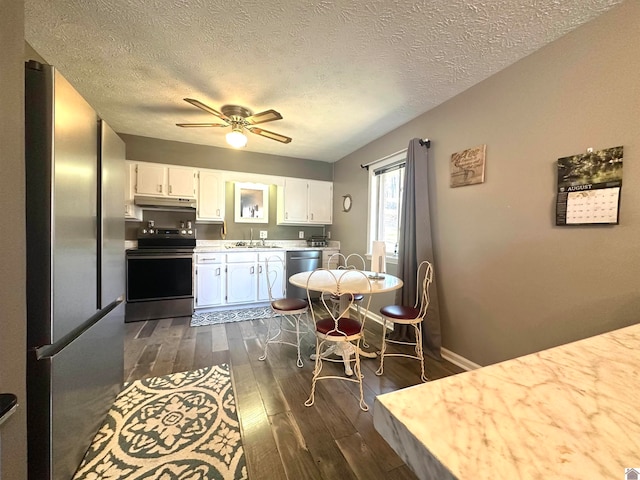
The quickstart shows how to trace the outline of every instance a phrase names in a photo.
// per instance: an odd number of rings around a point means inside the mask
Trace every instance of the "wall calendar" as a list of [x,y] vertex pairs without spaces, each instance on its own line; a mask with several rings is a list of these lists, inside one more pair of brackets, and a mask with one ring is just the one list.
[[623,147],[619,146],[597,151],[590,150],[586,153],[558,159],[558,188],[556,206],[556,225],[619,224],[619,211],[622,182]]

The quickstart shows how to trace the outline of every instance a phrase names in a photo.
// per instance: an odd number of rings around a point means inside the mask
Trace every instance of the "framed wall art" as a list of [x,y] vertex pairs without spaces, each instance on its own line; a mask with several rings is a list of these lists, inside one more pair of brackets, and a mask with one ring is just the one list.
[[484,182],[486,143],[476,147],[452,154],[450,166],[450,187],[457,187],[481,183]]
[[235,223],[269,223],[268,215],[269,213],[269,185],[249,183],[235,183]]

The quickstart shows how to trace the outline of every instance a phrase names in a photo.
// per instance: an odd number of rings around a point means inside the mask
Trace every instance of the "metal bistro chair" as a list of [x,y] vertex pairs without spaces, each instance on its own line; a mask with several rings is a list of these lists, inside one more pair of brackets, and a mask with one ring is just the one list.
[[[353,269],[362,271],[366,270],[366,263],[364,258],[358,254],[353,253],[346,256],[340,253],[337,253],[330,256],[328,264],[330,270],[335,264],[335,269]],[[354,294],[354,304],[358,314],[361,318],[361,304],[365,296],[361,294]],[[338,295],[333,294],[329,296],[335,312],[339,308],[340,298]],[[369,346],[363,333],[362,345],[366,348],[370,347]]]
[[[311,308],[313,321],[315,326],[316,344],[315,364],[313,372],[311,391],[305,405],[313,406],[317,381],[325,379],[334,379],[358,383],[360,392],[359,406],[364,411],[370,409],[364,400],[362,377],[359,351],[364,329],[364,321],[366,315],[362,318],[351,318],[346,315],[353,303],[356,293],[362,293],[366,301],[366,309],[368,310],[371,298],[371,283],[364,272],[356,270],[346,270],[342,273],[337,274],[325,269],[318,269],[309,275],[307,282],[307,297],[311,301],[311,293],[317,285],[322,285],[323,290],[343,296],[342,307],[336,311],[327,302],[328,296],[321,296],[320,300],[326,312],[321,314],[317,308]],[[329,374],[321,375],[324,361],[344,363],[346,376]],[[329,358],[331,354],[339,355],[341,359]],[[351,358],[353,354],[354,370],[351,369]]]
[[[427,261],[423,261],[418,266],[416,286],[421,287],[417,289],[415,304],[413,306],[393,305],[389,305],[381,308],[380,312],[383,318],[382,340],[381,345],[380,360],[380,364],[376,374],[383,375],[385,357],[404,357],[419,360],[421,368],[421,380],[424,382],[429,381],[425,374],[424,361],[424,357],[422,345],[422,323],[427,311],[429,304],[429,289],[433,276],[433,266]],[[388,322],[393,324],[412,325],[415,333],[415,342],[395,340],[390,339],[385,336],[386,328]],[[415,346],[415,355],[404,353],[387,353],[387,344],[408,345]]]
[[[297,360],[295,364],[299,367],[303,367],[300,349],[300,338],[310,330],[307,322],[308,305],[307,301],[297,298],[279,298],[284,289],[284,275],[285,267],[283,259],[278,256],[270,256],[265,261],[266,275],[271,311],[263,355],[258,358],[262,361],[266,359],[269,345],[274,344],[282,344],[297,347]],[[286,334],[295,335],[295,343],[284,338]]]

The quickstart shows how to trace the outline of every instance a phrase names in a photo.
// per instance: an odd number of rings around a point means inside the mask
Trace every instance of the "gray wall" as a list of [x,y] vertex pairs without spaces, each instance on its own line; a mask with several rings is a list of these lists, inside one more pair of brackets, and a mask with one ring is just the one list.
[[[333,234],[341,239],[343,251],[364,251],[366,242],[367,174],[358,166],[407,147],[410,138],[430,138],[428,181],[431,201],[436,276],[438,283],[444,347],[482,366],[639,322],[640,294],[638,287],[640,222],[640,178],[639,155],[640,73],[640,2],[627,2],[338,162],[334,171],[334,198],[351,192],[355,201],[351,213],[340,213],[340,203],[335,200]],[[624,166],[620,226],[555,227],[556,160],[561,157],[619,145],[624,145]],[[457,188],[449,188],[450,154],[485,143],[487,147],[486,183]],[[427,168],[417,173],[426,188]]]
[[[331,181],[333,174],[333,164],[324,162],[263,154],[241,150],[234,150],[130,135],[119,134],[125,142],[127,159],[132,160],[222,170]],[[314,235],[323,235],[325,231],[321,225],[312,227],[280,226],[276,224],[276,187],[271,185],[269,197],[269,224],[247,224],[234,222],[234,196],[233,183],[227,181],[225,199],[226,197],[227,240],[248,240],[250,236],[250,229],[253,228],[255,239],[259,230],[268,230],[268,240],[291,240],[298,239],[299,231],[303,231],[306,239]],[[144,212],[144,222],[153,218],[157,225],[170,226],[185,218],[184,214],[161,214],[152,210]],[[220,240],[220,224],[196,224],[198,240]],[[136,229],[141,222],[127,222],[126,237],[130,239],[136,239]]]
[[25,352],[26,338],[25,259],[24,184],[24,65],[23,61],[24,41],[24,4],[22,0],[0,2],[0,109],[0,202],[3,212],[3,225],[0,237],[0,263],[2,270],[0,285],[0,391],[18,394],[19,410],[0,427],[0,479],[5,480],[21,480],[26,478],[26,387]]

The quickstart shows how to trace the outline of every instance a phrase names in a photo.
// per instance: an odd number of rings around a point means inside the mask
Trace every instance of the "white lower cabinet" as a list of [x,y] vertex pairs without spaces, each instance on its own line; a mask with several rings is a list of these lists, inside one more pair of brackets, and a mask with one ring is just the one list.
[[223,255],[218,253],[200,253],[196,254],[195,271],[195,283],[196,287],[195,304],[196,309],[200,308],[220,306],[224,303],[225,267],[223,261]]
[[226,304],[246,303],[257,302],[257,292],[258,276],[257,253],[241,252],[237,253],[226,254]]
[[269,297],[267,271],[266,259],[270,260],[268,266],[271,277],[275,280],[272,289],[272,295],[274,299],[285,298],[286,277],[285,279],[285,252],[259,252],[258,279],[258,301],[269,301]]
[[322,268],[328,269],[330,268],[329,261],[329,260],[333,254],[340,253],[338,249],[333,249],[329,250],[323,250],[322,253]]
[[213,309],[227,305],[262,303],[269,302],[269,296],[266,260],[269,259],[269,268],[276,277],[272,292],[274,298],[285,298],[287,281],[285,267],[285,251],[250,252],[242,251],[228,253],[210,252],[196,253],[194,266],[195,286],[195,309]]

